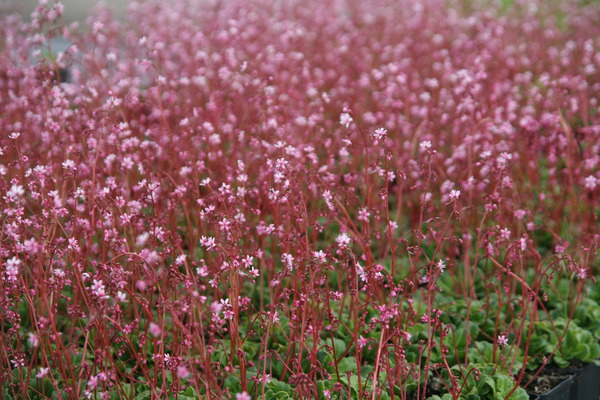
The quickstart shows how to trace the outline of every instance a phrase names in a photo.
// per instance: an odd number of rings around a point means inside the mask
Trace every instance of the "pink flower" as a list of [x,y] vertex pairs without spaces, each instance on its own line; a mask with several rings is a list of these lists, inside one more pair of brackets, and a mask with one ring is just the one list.
[[110,297],[106,295],[105,289],[105,285],[104,285],[102,280],[99,280],[93,279],[93,283],[91,288],[92,294],[98,297],[98,298],[105,299]]
[[259,378],[259,382],[263,383],[265,384],[270,382],[271,380],[271,375],[269,374],[264,374]]
[[181,379],[185,379],[189,377],[190,375],[190,373],[188,369],[184,366],[178,366],[177,369],[177,377]]
[[347,249],[351,242],[351,238],[345,233],[341,233],[336,239],[336,241],[340,249]]
[[340,116],[340,123],[347,128],[348,128],[353,121],[353,120],[349,113],[342,113]]
[[425,140],[427,141],[422,141],[419,145],[421,152],[425,152],[429,150],[432,146],[432,145],[431,141]]
[[271,317],[272,323],[277,324],[279,321],[279,315],[277,311],[273,311],[270,315]]
[[12,185],[10,189],[7,193],[7,197],[12,200],[15,200],[23,196],[25,193],[23,186],[19,185]]
[[244,392],[236,394],[236,400],[252,400],[250,395],[246,392],[244,390]]
[[587,177],[584,180],[585,187],[590,190],[594,190],[596,188],[598,181],[598,180],[595,176],[591,175]]
[[5,273],[8,281],[16,282],[19,272],[19,268],[22,262],[18,258],[14,257],[11,258],[6,261],[6,266]]
[[445,261],[440,259],[437,263],[437,267],[440,272],[440,273],[444,271],[446,267]]
[[369,222],[370,213],[367,208],[361,208],[358,213],[358,217],[357,219],[364,222]]
[[98,375],[94,376],[91,376],[87,383],[87,387],[88,386],[90,390],[94,390],[98,385],[100,382]]
[[38,347],[39,345],[39,336],[32,332],[29,332],[28,335],[28,340],[29,344],[33,347]]
[[200,244],[205,247],[209,251],[213,250],[216,246],[216,241],[214,237],[209,237],[201,236],[200,240]]
[[508,344],[508,337],[504,335],[500,335],[497,337],[497,341],[500,346],[507,346]]
[[361,335],[359,338],[358,342],[359,348],[364,348],[368,343],[368,339],[366,339]]
[[39,371],[36,375],[36,378],[41,379],[45,377],[49,373],[50,369],[51,368],[45,367],[40,367]]
[[451,190],[449,194],[451,201],[457,201],[461,194],[461,191],[457,190]]
[[387,136],[387,130],[383,128],[379,128],[375,130],[373,136],[378,140],[382,140],[386,138]]
[[156,337],[160,336],[162,331],[160,327],[160,326],[155,323],[151,322],[149,325],[149,330],[151,334],[155,337]]
[[73,171],[76,171],[77,169],[74,161],[69,159],[68,159],[62,163],[62,167],[65,169]]
[[291,254],[287,253],[283,253],[281,257],[281,261],[291,270],[293,270],[294,264],[294,258]]
[[314,257],[320,264],[324,264],[327,260],[327,258],[326,253],[321,250],[317,251],[314,251],[313,254]]

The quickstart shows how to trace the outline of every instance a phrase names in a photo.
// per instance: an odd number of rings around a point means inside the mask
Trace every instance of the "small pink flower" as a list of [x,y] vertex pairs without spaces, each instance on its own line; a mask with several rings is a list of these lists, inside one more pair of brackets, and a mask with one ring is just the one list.
[[106,295],[105,286],[102,280],[99,280],[93,279],[93,284],[91,288],[93,294],[99,298],[104,299],[110,297]]
[[177,374],[178,378],[183,379],[185,379],[189,377],[190,375],[190,373],[188,369],[184,366],[178,366],[177,370]]
[[216,239],[213,237],[209,237],[201,236],[200,240],[200,244],[205,247],[208,251],[213,250],[216,246]]
[[461,194],[461,191],[457,190],[451,190],[449,194],[451,201],[457,201]]
[[353,121],[353,120],[349,113],[342,113],[340,116],[340,123],[347,128],[348,128]]
[[508,344],[508,337],[504,335],[500,335],[497,337],[497,341],[500,346],[507,346]]
[[270,315],[271,317],[272,323],[277,324],[279,321],[279,315],[277,311],[273,311]]
[[326,262],[327,261],[326,254],[326,253],[321,250],[313,252],[313,255],[318,262],[322,264]]
[[598,183],[598,179],[595,176],[591,175],[587,177],[584,180],[585,187],[590,190],[594,190],[596,187]]
[[36,378],[41,379],[45,377],[49,372],[50,368],[45,367],[41,367],[36,375]]
[[362,334],[359,338],[358,342],[359,348],[364,348],[368,343],[368,339],[363,338]]
[[39,345],[39,338],[35,333],[31,332],[29,332],[28,335],[28,340],[29,344],[33,347],[38,347]]
[[12,185],[9,191],[6,193],[8,198],[14,201],[15,200],[21,197],[25,194],[25,191],[22,185]]
[[521,251],[525,251],[527,248],[527,238],[525,237],[523,237],[519,239],[520,247]]
[[291,254],[287,253],[283,253],[281,257],[281,261],[291,270],[293,270],[294,264],[294,258]]
[[375,130],[373,136],[378,140],[382,140],[386,138],[387,136],[387,130],[383,128],[379,128]]
[[351,239],[348,234],[344,233],[341,233],[336,239],[336,241],[340,249],[344,249],[348,248],[351,242]]
[[74,161],[69,159],[68,159],[62,163],[62,167],[65,169],[73,171],[76,171],[77,169]]
[[160,336],[161,332],[162,332],[160,326],[152,322],[149,325],[149,330],[151,334],[155,337],[156,337]]
[[98,385],[100,382],[98,375],[94,376],[91,376],[87,383],[87,387],[88,386],[90,390],[94,390]]
[[419,145],[421,152],[425,152],[429,150],[432,146],[432,145],[431,141],[425,140],[427,141],[422,141]]
[[236,394],[236,400],[252,400],[250,395],[246,392],[244,390],[244,392]]
[[367,208],[361,208],[358,213],[358,220],[365,222],[369,222],[370,213]]
[[444,271],[446,267],[445,261],[440,259],[437,263],[437,267],[440,272],[440,273]]
[[5,273],[7,277],[7,280],[14,282],[17,281],[18,273],[19,275],[19,267],[21,264],[21,260],[15,257],[12,257],[12,258],[6,261],[6,266]]

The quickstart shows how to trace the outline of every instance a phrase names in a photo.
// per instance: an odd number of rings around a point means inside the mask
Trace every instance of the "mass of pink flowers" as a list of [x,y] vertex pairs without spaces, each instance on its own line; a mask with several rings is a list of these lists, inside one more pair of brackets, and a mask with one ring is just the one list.
[[[473,301],[495,297],[520,304],[510,319],[492,319],[493,335],[489,335],[499,364],[512,365],[503,355],[525,344],[529,328],[520,321],[544,315],[542,285],[559,276],[572,277],[574,303],[598,271],[600,192],[600,5],[580,1],[352,0],[156,0],[131,2],[125,20],[99,8],[84,24],[62,24],[63,5],[43,0],[28,19],[1,7],[0,40],[0,390],[11,398],[132,399],[145,386],[148,398],[255,399],[266,398],[275,383],[289,386],[297,398],[406,399],[410,382],[424,384],[422,370],[449,367],[438,335],[446,335],[442,294]],[[63,53],[53,50],[51,38],[62,36],[71,44]],[[416,361],[404,353],[411,344],[421,355]],[[440,345],[443,363],[429,361]],[[352,363],[351,372],[340,372],[341,361]],[[416,327],[423,327],[422,338],[413,337]],[[464,316],[481,311],[468,308]]]

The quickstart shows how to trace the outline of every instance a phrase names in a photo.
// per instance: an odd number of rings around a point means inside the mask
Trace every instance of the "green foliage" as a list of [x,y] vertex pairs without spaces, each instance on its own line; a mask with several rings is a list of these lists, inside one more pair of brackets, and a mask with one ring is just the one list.
[[[170,400],[195,400],[204,399],[204,397],[200,396],[192,386],[180,391],[176,395],[170,392],[163,395],[165,399]],[[154,398],[151,390],[147,385],[143,384],[135,384],[135,392],[134,396],[131,400],[151,400]],[[114,392],[111,395],[111,400],[120,400],[121,398],[118,393]],[[127,390],[126,393],[130,393]]]
[[[294,398],[294,392],[292,386],[284,382],[278,381],[277,379],[273,379],[268,383],[266,384],[265,391],[265,398],[270,399],[285,400]],[[259,392],[261,390],[259,385]]]
[[[460,388],[460,399],[469,400],[503,400],[507,399],[514,400],[527,400],[529,397],[526,391],[521,388],[514,388],[517,384],[511,376],[505,372],[498,371],[498,366],[491,364],[472,364],[467,368],[458,365],[451,368],[452,375],[458,378],[458,384]],[[454,398],[451,393],[445,393],[444,394],[431,396],[428,400],[450,400]],[[449,383],[448,371],[444,371],[442,375],[446,382]]]
[[600,338],[600,305],[595,299],[589,298],[584,298],[577,306],[574,310],[569,309],[568,305],[564,302],[557,302],[552,306],[554,307],[551,313],[552,318],[556,319],[560,317],[567,319],[572,311],[573,311],[572,319],[577,326],[590,332],[598,342]]
[[[561,367],[566,367],[574,360],[578,360],[584,362],[591,362],[600,356],[600,345],[592,333],[588,330],[581,328],[572,320],[567,329],[564,339],[554,357],[554,362]],[[562,320],[556,324],[559,329],[563,330],[566,326],[566,321]]]
[[[584,362],[590,362],[600,357],[600,346],[594,336],[589,330],[579,327],[575,321],[571,321],[567,326],[567,320],[561,318],[554,321],[556,332],[552,329],[552,325],[547,321],[541,321],[533,323],[535,327],[530,342],[529,354],[533,356],[539,356],[551,354],[556,349],[552,361],[560,367],[566,367],[570,365],[572,361],[576,360]],[[528,364],[528,367],[537,368],[540,364],[539,360]],[[559,347],[560,335],[565,334],[562,342]]]

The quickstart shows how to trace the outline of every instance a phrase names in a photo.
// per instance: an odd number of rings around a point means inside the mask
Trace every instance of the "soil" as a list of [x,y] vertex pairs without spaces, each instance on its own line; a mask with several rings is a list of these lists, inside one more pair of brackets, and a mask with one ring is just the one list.
[[[541,373],[537,375],[531,383],[527,386],[526,390],[530,393],[541,394],[545,394],[547,393],[574,374],[574,368],[564,369],[552,366],[546,366]],[[534,373],[526,371],[522,381],[523,384],[528,383]]]

